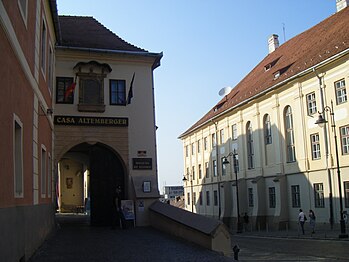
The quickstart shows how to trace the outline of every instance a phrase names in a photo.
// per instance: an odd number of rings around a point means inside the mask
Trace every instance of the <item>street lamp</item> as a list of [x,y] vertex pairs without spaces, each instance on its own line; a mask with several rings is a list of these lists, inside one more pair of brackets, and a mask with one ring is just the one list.
[[341,182],[341,178],[339,161],[338,150],[338,145],[337,141],[336,128],[334,114],[333,106],[333,102],[331,99],[331,107],[327,106],[325,106],[322,112],[318,112],[319,114],[319,119],[314,123],[320,126],[324,126],[327,122],[324,116],[325,112],[329,112],[331,116],[331,126],[333,131],[335,143],[336,162],[337,166],[338,186],[339,190],[340,210],[340,224],[341,232],[339,236],[339,238],[348,238],[348,234],[346,234],[345,222],[344,220],[342,195]]
[[237,161],[236,156],[237,154],[234,148],[234,151],[229,153],[228,155],[224,157],[224,160],[222,164],[225,165],[230,163],[227,158],[231,156],[233,157],[233,163],[235,176],[236,192],[237,211],[237,233],[241,233],[242,232],[241,227],[240,216],[239,199],[238,186],[238,182],[237,171],[238,173],[237,166]]
[[[191,185],[191,212],[193,213],[194,200],[193,197],[193,183],[192,176],[189,174],[186,175],[189,176]],[[188,181],[188,180],[184,174],[182,181],[184,182]]]

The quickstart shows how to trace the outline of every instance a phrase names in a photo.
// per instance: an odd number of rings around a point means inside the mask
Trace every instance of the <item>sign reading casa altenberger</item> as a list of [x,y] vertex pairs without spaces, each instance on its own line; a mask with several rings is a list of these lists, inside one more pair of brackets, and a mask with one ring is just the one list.
[[128,126],[128,118],[116,117],[118,118],[110,117],[99,117],[79,116],[55,116],[54,119],[54,124],[57,125],[73,125],[82,126],[80,125],[89,126]]

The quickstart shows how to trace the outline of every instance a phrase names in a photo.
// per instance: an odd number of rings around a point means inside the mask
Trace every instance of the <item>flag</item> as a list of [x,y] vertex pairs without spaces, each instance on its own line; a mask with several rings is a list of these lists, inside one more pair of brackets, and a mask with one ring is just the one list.
[[129,92],[128,93],[127,104],[130,104],[131,102],[131,100],[133,96],[133,84],[135,75],[135,71],[134,73],[131,81]]
[[65,99],[75,90],[76,84],[76,76],[75,79],[73,83],[66,89],[65,95]]

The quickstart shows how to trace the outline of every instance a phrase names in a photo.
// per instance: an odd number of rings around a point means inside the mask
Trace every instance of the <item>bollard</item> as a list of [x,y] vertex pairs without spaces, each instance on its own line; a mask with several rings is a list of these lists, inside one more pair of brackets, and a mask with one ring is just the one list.
[[238,261],[238,254],[240,250],[240,249],[236,244],[233,248],[234,257],[234,261]]

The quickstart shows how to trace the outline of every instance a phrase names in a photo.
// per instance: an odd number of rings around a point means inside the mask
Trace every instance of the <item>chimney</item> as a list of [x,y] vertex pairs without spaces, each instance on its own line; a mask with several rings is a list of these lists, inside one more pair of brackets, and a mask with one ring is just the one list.
[[349,7],[349,0],[336,0],[336,4],[337,12],[338,12],[347,7],[348,5]]
[[276,50],[279,46],[279,44],[278,35],[274,34],[270,36],[268,40],[269,54]]

